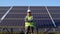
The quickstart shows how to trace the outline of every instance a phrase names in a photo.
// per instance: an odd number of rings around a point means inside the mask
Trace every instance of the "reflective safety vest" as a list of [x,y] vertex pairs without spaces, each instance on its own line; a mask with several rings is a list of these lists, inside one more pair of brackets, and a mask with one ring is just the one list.
[[34,22],[32,21],[33,22],[29,22],[29,20],[33,20],[33,16],[27,16],[26,15],[25,20],[27,19],[27,21],[25,21],[25,26],[29,26],[34,27]]

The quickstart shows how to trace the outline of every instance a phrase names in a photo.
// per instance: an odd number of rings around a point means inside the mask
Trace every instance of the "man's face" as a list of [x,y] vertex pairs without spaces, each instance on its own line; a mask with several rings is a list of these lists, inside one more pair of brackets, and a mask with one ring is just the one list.
[[29,12],[26,14],[29,16],[32,14]]

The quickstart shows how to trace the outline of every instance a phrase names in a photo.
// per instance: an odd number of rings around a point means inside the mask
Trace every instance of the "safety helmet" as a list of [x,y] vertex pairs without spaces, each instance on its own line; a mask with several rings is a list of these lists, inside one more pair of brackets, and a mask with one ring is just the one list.
[[32,11],[29,9],[26,11],[29,13]]

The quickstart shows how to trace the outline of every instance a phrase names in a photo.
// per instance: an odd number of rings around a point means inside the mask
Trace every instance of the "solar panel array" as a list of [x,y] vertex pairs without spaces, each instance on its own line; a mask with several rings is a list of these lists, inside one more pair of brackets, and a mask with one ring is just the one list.
[[[24,26],[25,20],[24,22],[25,15],[26,17],[26,12],[28,8],[27,6],[14,6],[13,8],[8,14],[5,18],[0,24],[0,26]],[[31,11],[31,12],[34,18],[35,25],[38,26],[42,26],[44,27],[47,26],[45,27],[54,26],[49,16],[45,7],[43,6],[32,6],[30,7]],[[54,21],[56,22],[54,23],[58,26],[60,26],[60,7],[54,6],[48,6],[48,8]],[[10,7],[0,7],[0,18],[1,18]]]

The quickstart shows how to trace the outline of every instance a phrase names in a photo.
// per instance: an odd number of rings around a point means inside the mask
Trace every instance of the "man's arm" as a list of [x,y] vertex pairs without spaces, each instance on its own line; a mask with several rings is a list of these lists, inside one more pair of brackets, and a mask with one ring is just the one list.
[[25,20],[25,22],[33,22],[33,15],[32,17],[31,21],[30,19],[29,21],[26,15]]

